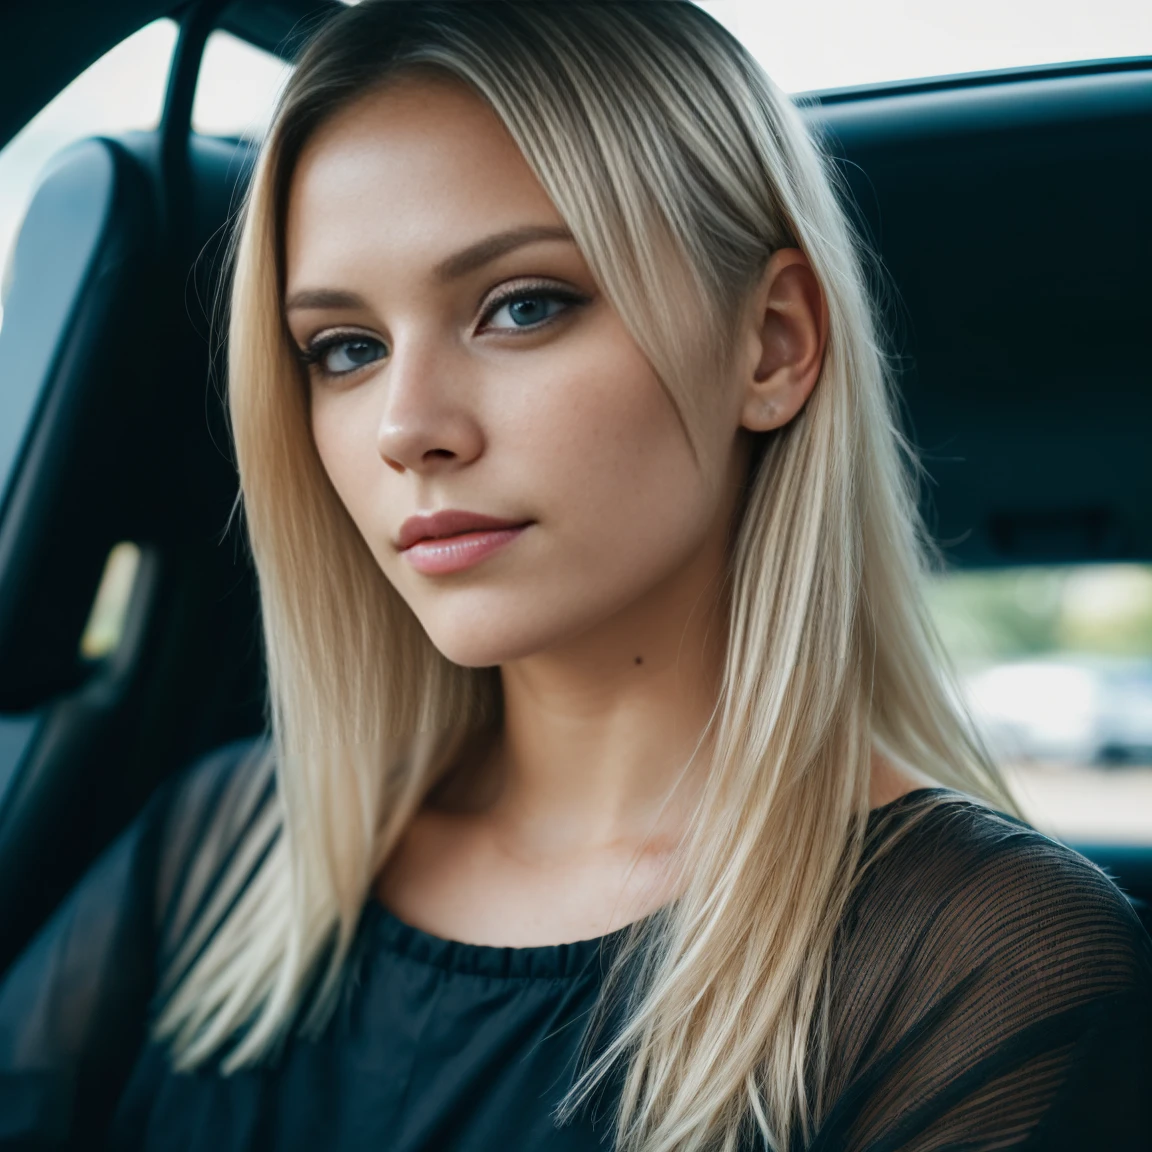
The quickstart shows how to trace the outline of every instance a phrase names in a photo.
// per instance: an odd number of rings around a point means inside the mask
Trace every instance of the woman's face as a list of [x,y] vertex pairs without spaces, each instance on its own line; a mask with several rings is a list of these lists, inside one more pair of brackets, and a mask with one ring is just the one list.
[[[488,666],[558,647],[612,622],[675,582],[711,548],[718,568],[743,466],[739,389],[717,392],[696,460],[672,404],[652,368],[597,285],[557,211],[496,116],[468,89],[453,82],[409,77],[367,96],[325,125],[302,154],[290,190],[286,238],[286,309],[291,332],[309,367],[312,429],[323,468],[381,568],[446,657],[462,665]],[[470,515],[432,525],[419,519],[451,510]],[[469,517],[492,517],[497,526],[469,525]]]

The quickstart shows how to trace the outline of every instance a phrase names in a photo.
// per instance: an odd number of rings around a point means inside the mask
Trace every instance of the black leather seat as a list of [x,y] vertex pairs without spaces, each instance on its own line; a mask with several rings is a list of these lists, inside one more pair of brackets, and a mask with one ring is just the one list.
[[[210,373],[209,309],[220,267],[226,223],[248,172],[248,149],[235,142],[193,137],[177,184],[162,159],[158,133],[82,141],[58,157],[35,196],[19,235],[0,337],[0,382],[5,394],[4,436],[15,451],[10,471],[0,479],[0,712],[29,716],[28,737],[0,807],[0,968],[7,964],[103,844],[128,820],[159,780],[205,748],[262,728],[263,694],[254,582],[239,535],[225,533],[236,494],[218,379]],[[97,663],[81,657],[78,644],[109,551],[121,540],[138,544],[141,558],[121,645]]]

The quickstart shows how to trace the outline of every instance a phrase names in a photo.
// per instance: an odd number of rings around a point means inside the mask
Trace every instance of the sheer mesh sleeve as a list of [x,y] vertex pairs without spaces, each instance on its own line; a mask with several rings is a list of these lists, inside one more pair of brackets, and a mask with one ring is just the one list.
[[[217,750],[159,791],[139,817],[99,859],[0,981],[0,1149],[95,1148],[144,1040],[156,977],[156,958],[181,931],[189,910],[197,904],[212,864],[229,850],[230,835],[240,830],[240,819],[219,820],[218,811],[239,812],[237,800],[253,789],[236,769],[252,746],[246,742]],[[207,828],[217,829],[214,851],[204,851]]]
[[1013,1148],[1047,1152],[1073,1148],[1128,1152],[1152,1149],[1152,947],[1134,911],[1104,873],[1075,853],[1029,828],[953,795],[918,795],[873,829],[863,877],[841,929],[834,960],[825,1056],[827,1113],[811,1148],[820,1152],[932,1152]]

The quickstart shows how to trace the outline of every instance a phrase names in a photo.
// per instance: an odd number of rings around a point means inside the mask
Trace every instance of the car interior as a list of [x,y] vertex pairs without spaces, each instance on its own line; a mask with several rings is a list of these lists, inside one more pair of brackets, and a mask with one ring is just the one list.
[[[147,22],[171,15],[180,27],[159,128],[81,141],[57,156],[43,177],[17,237],[0,328],[0,715],[7,724],[0,748],[0,970],[10,962],[98,853],[127,824],[160,782],[209,748],[264,729],[263,675],[255,582],[244,540],[222,398],[226,384],[215,300],[228,234],[252,162],[251,142],[194,134],[190,113],[205,42],[216,27],[289,61],[309,32],[341,7],[335,0],[244,0],[173,4],[171,0],[108,0],[99,4],[13,4],[0,13],[0,148],[85,67]],[[830,145],[861,231],[882,259],[876,287],[887,311],[906,427],[924,462],[924,505],[929,529],[952,565],[977,569],[1019,564],[1152,560],[1152,277],[1152,213],[1152,59],[994,72],[822,92],[798,101]],[[124,541],[140,550],[124,631],[112,652],[86,656],[80,641],[111,552]],[[1108,870],[1145,916],[1152,894],[1152,845],[1074,844]]]

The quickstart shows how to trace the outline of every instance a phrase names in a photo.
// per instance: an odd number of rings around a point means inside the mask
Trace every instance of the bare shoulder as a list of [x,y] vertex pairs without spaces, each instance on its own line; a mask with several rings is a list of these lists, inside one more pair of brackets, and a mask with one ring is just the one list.
[[898,766],[877,751],[873,750],[870,767],[869,805],[874,809],[886,806],[914,791],[924,788],[932,782],[926,777],[908,768]]

